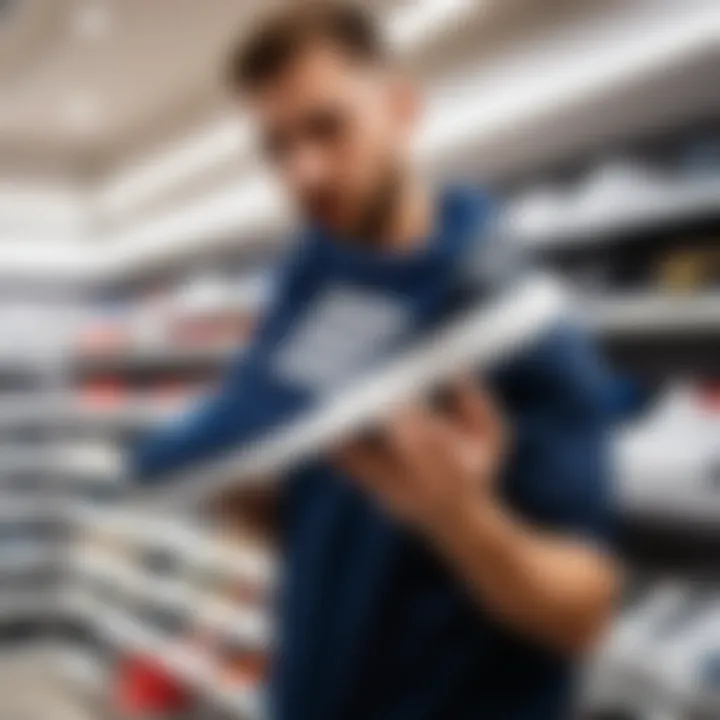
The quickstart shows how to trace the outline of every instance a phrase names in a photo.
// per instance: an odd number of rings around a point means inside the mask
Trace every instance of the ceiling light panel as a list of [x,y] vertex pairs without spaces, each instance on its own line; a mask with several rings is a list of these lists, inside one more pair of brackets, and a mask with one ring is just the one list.
[[72,18],[72,24],[75,34],[82,39],[93,41],[101,39],[105,37],[111,32],[113,17],[108,3],[101,0],[87,0],[79,4]]
[[401,6],[390,15],[387,22],[387,31],[390,41],[402,52],[410,52],[440,34],[461,23],[468,14],[480,7],[483,3],[479,0],[425,0],[420,2],[410,2]]

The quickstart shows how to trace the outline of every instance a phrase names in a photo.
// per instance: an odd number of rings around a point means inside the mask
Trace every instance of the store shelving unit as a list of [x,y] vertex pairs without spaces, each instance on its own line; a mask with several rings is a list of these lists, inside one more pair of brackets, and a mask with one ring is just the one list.
[[[261,690],[254,677],[243,683],[241,672],[232,682],[219,659],[178,634],[181,625],[248,652],[268,654],[272,639],[272,625],[264,607],[236,606],[217,589],[205,592],[204,580],[220,578],[225,585],[243,581],[253,584],[255,593],[270,594],[275,572],[272,552],[244,550],[236,545],[225,546],[195,520],[170,522],[156,514],[145,517],[139,526],[137,514],[109,513],[108,502],[123,494],[122,477],[103,464],[103,454],[82,452],[87,442],[108,447],[177,413],[177,405],[149,400],[119,405],[83,402],[74,391],[75,383],[98,375],[119,374],[151,376],[179,370],[214,372],[227,358],[226,349],[184,349],[162,353],[143,352],[88,360],[63,343],[50,357],[40,355],[32,362],[20,356],[0,357],[0,377],[12,390],[0,409],[0,432],[10,438],[28,436],[28,441],[6,443],[0,454],[0,475],[4,480],[0,533],[4,536],[7,524],[53,522],[63,539],[0,542],[0,574],[5,588],[0,596],[0,624],[62,643],[59,664],[82,690],[106,697],[116,659],[124,654],[150,656],[197,695],[200,703],[236,718],[256,718],[262,716]],[[158,577],[154,570],[136,562],[139,557],[163,552],[177,559],[177,566],[197,577]],[[82,550],[85,534],[132,549],[124,563],[98,547],[89,552]],[[171,618],[177,627],[162,627]]]
[[[571,208],[560,208],[545,222],[538,226],[518,231],[517,236],[520,242],[527,247],[551,253],[570,252],[576,253],[612,245],[644,240],[651,240],[658,235],[718,222],[720,218],[720,181],[712,177],[669,181],[636,191],[632,196],[632,202],[615,200],[614,207],[601,203],[588,210],[573,213]],[[509,223],[511,227],[518,220],[510,216]]]
[[[62,618],[61,594],[68,527],[66,519],[60,511],[64,491],[58,480],[57,467],[53,460],[57,451],[57,436],[55,425],[16,417],[10,412],[0,427],[0,631],[6,637],[28,638],[46,635]],[[0,315],[0,324],[7,341],[0,354],[0,405],[10,410],[10,406],[39,408],[60,399],[63,380],[59,360],[65,351],[61,344],[53,348],[23,346],[16,315],[17,307],[24,313],[29,299],[23,293],[5,289],[3,311]],[[59,315],[55,322],[59,324],[63,321]]]
[[223,366],[236,349],[231,347],[223,346],[204,348],[160,348],[149,350],[130,350],[104,357],[100,356],[84,358],[78,361],[75,370],[79,376],[83,377],[112,374],[135,375],[145,375],[153,373],[193,371],[216,371]]

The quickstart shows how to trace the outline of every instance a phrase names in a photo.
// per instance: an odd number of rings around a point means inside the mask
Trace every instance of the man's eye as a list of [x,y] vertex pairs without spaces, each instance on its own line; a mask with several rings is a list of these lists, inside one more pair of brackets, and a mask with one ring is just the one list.
[[276,161],[282,158],[287,152],[289,144],[288,139],[280,133],[276,134],[270,134],[264,138],[263,145],[265,155],[272,160]]
[[333,140],[339,136],[343,128],[344,123],[340,117],[334,114],[324,113],[313,117],[308,121],[306,129],[308,136],[315,140],[322,141]]

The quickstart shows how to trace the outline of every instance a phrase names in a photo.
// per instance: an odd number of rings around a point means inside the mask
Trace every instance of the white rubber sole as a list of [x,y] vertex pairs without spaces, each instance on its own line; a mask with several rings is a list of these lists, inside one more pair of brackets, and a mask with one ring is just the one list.
[[192,503],[249,480],[267,479],[358,432],[385,415],[399,404],[424,394],[449,378],[465,370],[485,368],[518,351],[539,337],[560,319],[568,305],[558,281],[539,275],[528,278],[498,299],[466,312],[411,350],[390,361],[385,367],[361,379],[349,388],[336,394],[326,403],[277,430],[268,437],[219,460],[160,480],[156,486],[143,488],[134,499],[143,504]]

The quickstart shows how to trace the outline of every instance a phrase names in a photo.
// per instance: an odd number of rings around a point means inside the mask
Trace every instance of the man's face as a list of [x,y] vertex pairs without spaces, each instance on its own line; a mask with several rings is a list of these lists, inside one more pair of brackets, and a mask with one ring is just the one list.
[[252,95],[252,108],[258,121],[268,157],[295,200],[308,218],[337,233],[362,237],[373,228],[405,165],[416,114],[415,97],[411,89],[380,68],[360,63],[332,47],[318,46],[303,52],[277,77]]

